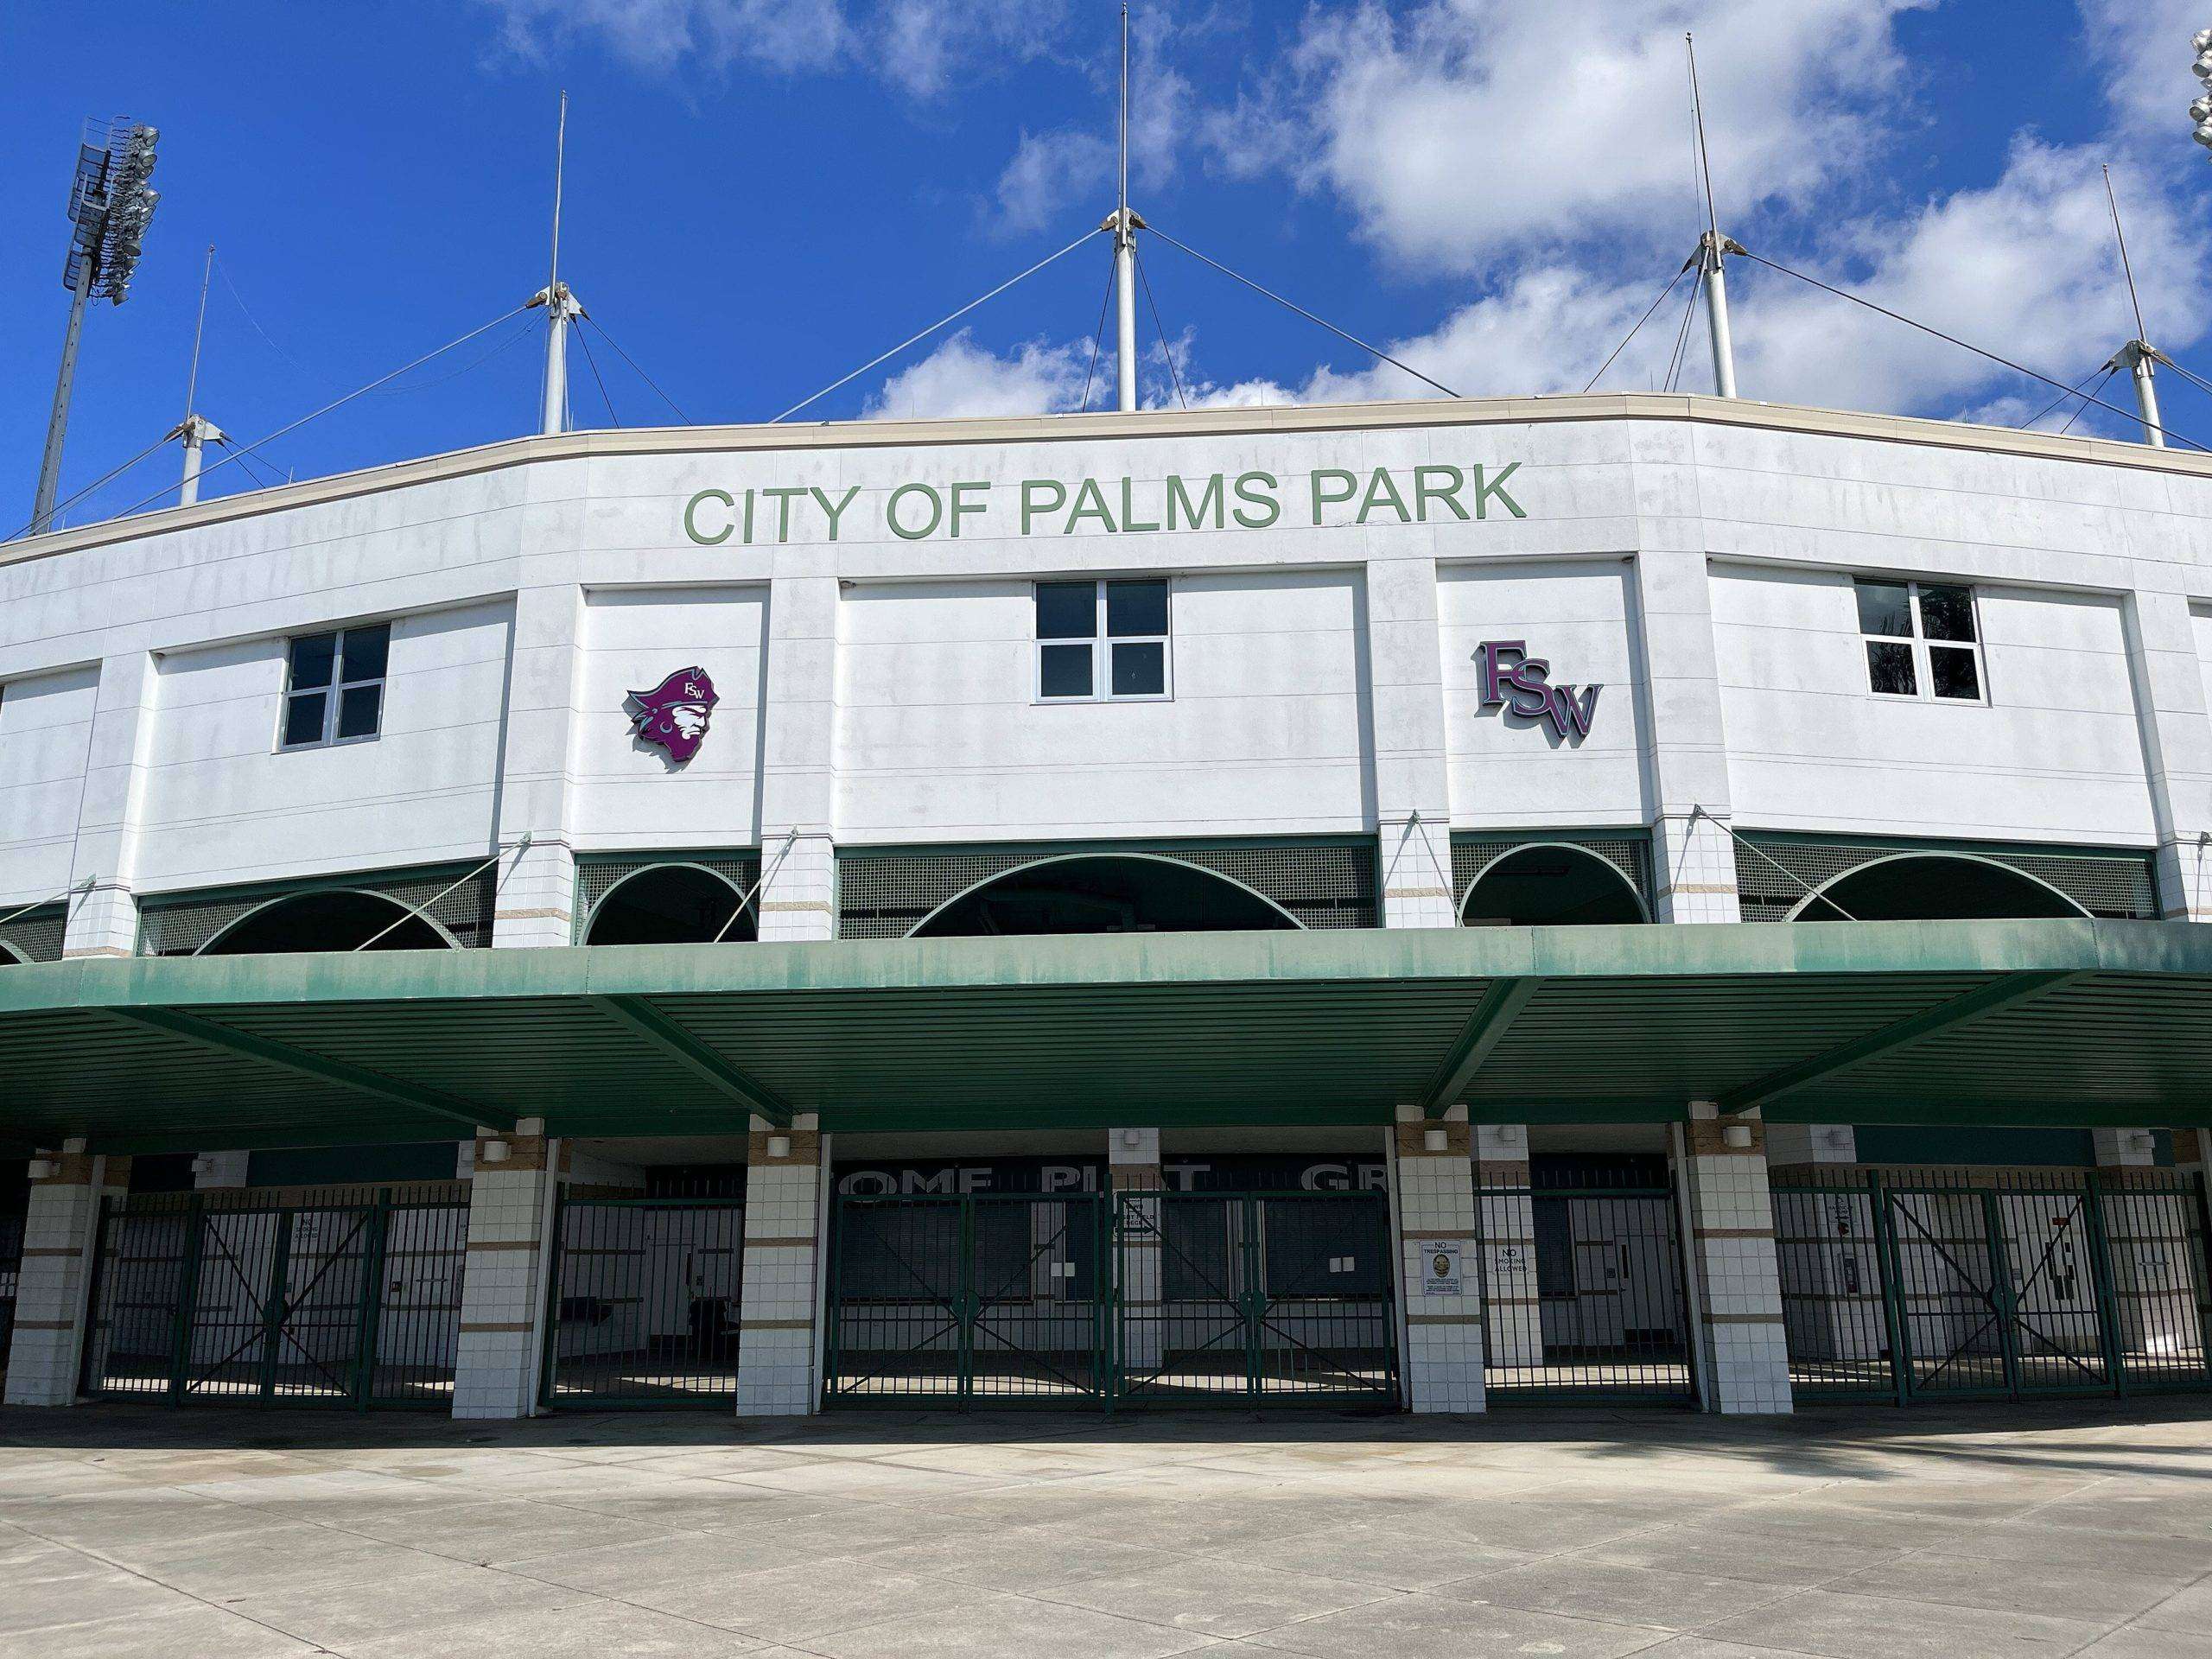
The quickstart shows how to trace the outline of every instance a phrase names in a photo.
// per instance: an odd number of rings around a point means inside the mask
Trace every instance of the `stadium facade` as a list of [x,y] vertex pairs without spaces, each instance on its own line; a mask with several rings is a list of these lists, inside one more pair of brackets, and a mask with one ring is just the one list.
[[1776,1413],[1806,1402],[2206,1387],[2205,1175],[2212,997],[2212,462],[2177,449],[1656,394],[935,423],[579,433],[529,439],[35,537],[0,554],[0,1143],[21,1162],[8,1402],[54,1406],[91,1397],[426,1407],[479,1417],[642,1402],[771,1415],[873,1406],[1357,1405],[1460,1413],[1567,1396]]

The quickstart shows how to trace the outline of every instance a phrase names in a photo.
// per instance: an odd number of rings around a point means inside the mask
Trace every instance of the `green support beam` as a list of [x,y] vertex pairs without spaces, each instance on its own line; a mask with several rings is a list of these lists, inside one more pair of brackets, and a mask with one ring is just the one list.
[[1437,1117],[1459,1100],[1497,1045],[1504,1038],[1516,1016],[1545,982],[1540,976],[1496,978],[1490,984],[1420,1103],[1425,1116]]
[[730,1064],[720,1052],[657,1010],[641,996],[594,994],[585,1001],[746,1109],[779,1127],[788,1128],[792,1122],[795,1109],[779,1095]]
[[1866,1062],[2015,1006],[2086,976],[2081,973],[2041,972],[2005,975],[1986,985],[1865,1036],[1836,1046],[1722,1094],[1717,1103],[1723,1113],[1738,1114],[1751,1110]]
[[426,1115],[462,1126],[472,1134],[478,1125],[512,1131],[517,1119],[501,1109],[476,1104],[338,1060],[281,1044],[167,1007],[109,1007],[101,1011],[111,1020],[153,1030],[397,1103]]

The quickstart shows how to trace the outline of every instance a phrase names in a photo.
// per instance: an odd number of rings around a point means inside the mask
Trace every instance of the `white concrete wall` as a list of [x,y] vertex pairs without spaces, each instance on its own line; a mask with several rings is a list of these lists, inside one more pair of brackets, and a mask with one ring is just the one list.
[[394,617],[379,736],[372,741],[279,752],[276,742],[286,680],[287,638],[270,635],[162,655],[152,760],[137,836],[140,889],[152,891],[484,856],[491,842],[506,683],[511,606],[497,601]]
[[[1726,838],[1691,810],[1741,826],[2156,847],[2173,887],[2211,826],[2212,479],[2189,456],[1763,409],[1753,422],[1692,399],[1420,410],[1224,412],[1205,417],[795,430],[772,448],[756,433],[579,435],[368,474],[245,506],[222,500],[0,552],[0,893],[24,904],[88,876],[103,886],[72,920],[73,954],[128,950],[132,894],[461,858],[531,836],[534,872],[502,889],[501,943],[564,941],[572,847],[794,843],[764,899],[776,937],[825,938],[836,842],[1376,832],[1394,924],[1450,925],[1439,827],[1658,823],[1663,916],[1726,922],[1736,915]],[[1175,577],[1172,702],[1039,708],[1032,699],[1031,581],[1159,572]],[[1849,577],[1870,570],[1977,584],[1993,706],[1900,705],[1868,697]],[[348,750],[274,753],[285,636],[384,616],[398,618],[385,737]],[[1568,682],[1607,685],[1591,739],[1568,750],[1474,709],[1473,645],[1523,635]],[[619,694],[696,659],[714,671],[722,700],[709,744],[679,773],[632,743]],[[1479,464],[1516,469],[1483,518],[1311,502],[1317,478]],[[702,546],[683,533],[684,504],[700,489],[854,491],[835,536],[810,496],[777,532]],[[1273,477],[1273,521],[1160,529],[1168,478]],[[910,540],[883,524],[894,487],[987,481],[989,512]],[[1017,522],[1022,480],[1102,480],[1104,520]],[[97,671],[101,713],[86,740],[80,705]]]
[[73,884],[73,844],[90,747],[99,676],[96,664],[27,677],[0,686],[0,912],[54,896]]
[[[1628,560],[1489,561],[1441,566],[1439,570],[1442,668],[1453,823],[1459,829],[1644,823],[1655,803],[1645,767],[1646,721],[1641,639],[1634,614],[1633,573]],[[1482,704],[1481,645],[1506,639],[1524,641],[1529,656],[1547,660],[1554,685],[1601,688],[1587,736],[1558,737],[1550,726]]]
[[1357,831],[1371,828],[1360,582],[1353,573],[1324,570],[1176,575],[1171,585],[1172,697],[1164,701],[1041,703],[1035,696],[1034,600],[1028,580],[866,583],[844,593],[839,691],[837,832],[849,842]]
[[[749,842],[758,836],[756,791],[767,592],[757,585],[589,590],[585,598],[572,772],[576,795],[575,833],[578,849],[678,848]],[[705,741],[688,763],[675,765],[664,751],[637,738],[625,705],[628,692],[656,687],[668,674],[693,665],[707,670],[718,698]]]
[[1879,834],[2151,845],[2156,835],[2120,601],[2113,596],[1990,586],[1977,588],[1987,704],[1881,697],[1871,694],[1851,573],[1726,565],[1715,569],[1715,632],[1737,822],[1768,827]]

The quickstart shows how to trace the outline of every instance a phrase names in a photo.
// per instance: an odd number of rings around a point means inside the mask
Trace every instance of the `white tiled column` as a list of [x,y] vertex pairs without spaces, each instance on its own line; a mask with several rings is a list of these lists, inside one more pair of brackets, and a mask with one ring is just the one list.
[[1786,1414],[1793,1408],[1763,1124],[1754,1116],[1736,1116],[1721,1122],[1709,1103],[1693,1103],[1682,1143],[1689,1209],[1688,1222],[1700,1303],[1693,1311],[1694,1338],[1701,1344],[1707,1408],[1728,1414]]
[[101,664],[95,713],[76,825],[71,876],[73,886],[64,944],[64,957],[131,957],[138,948],[138,918],[133,891],[138,823],[147,780],[160,679],[153,655],[142,652],[106,658]]
[[2198,642],[2198,630],[2212,626],[2195,617],[2185,592],[2138,590],[2131,594],[2123,614],[2158,848],[2156,876],[2163,914],[2171,919],[2212,922],[2212,724],[2206,718],[2205,683]]
[[1544,1351],[1539,1290],[1535,1270],[1535,1250],[1528,1135],[1525,1125],[1485,1123],[1474,1128],[1474,1160],[1480,1216],[1482,1287],[1486,1319],[1486,1362],[1494,1367],[1541,1365]]
[[[527,579],[516,598],[505,741],[502,751],[498,833],[500,850],[492,944],[498,948],[563,947],[574,943],[576,885],[571,835],[575,792],[570,761],[582,651],[583,601],[567,555],[547,552],[526,560]],[[563,505],[548,503],[531,507],[532,518],[559,527],[549,544],[565,547],[574,540]]]
[[[475,1144],[453,1415],[463,1419],[506,1419],[530,1414],[543,1290],[543,1239],[550,1149],[539,1120],[524,1120],[513,1135],[480,1130]],[[497,1142],[507,1148],[504,1158],[489,1157]]]
[[1741,920],[1730,820],[1731,787],[1714,640],[1710,574],[1690,457],[1675,450],[1688,435],[1670,429],[1635,433],[1643,541],[1636,563],[1637,604],[1649,668],[1648,760],[1660,800],[1653,830],[1658,920],[1676,923],[1733,923]]
[[772,579],[769,594],[761,747],[761,851],[764,878],[760,902],[760,938],[765,941],[824,941],[836,937],[836,862],[831,829],[835,810],[836,672],[841,598],[835,575],[792,575]]
[[1390,927],[1451,927],[1458,925],[1450,846],[1451,813],[1436,565],[1433,557],[1373,557],[1367,566],[1366,598],[1383,925]]
[[[1485,1409],[1484,1315],[1478,1275],[1473,1156],[1465,1107],[1453,1107],[1443,1120],[1425,1120],[1418,1108],[1401,1107],[1392,1155],[1401,1256],[1406,1363],[1404,1390],[1408,1410],[1426,1414],[1475,1413]],[[1431,1258],[1439,1245],[1455,1247],[1461,1262],[1456,1294],[1427,1294]]]
[[788,1130],[753,1116],[749,1135],[736,1413],[744,1417],[805,1415],[817,1409],[817,1337],[821,1292],[819,1260],[828,1138],[819,1133],[817,1116],[799,1113]]
[[68,1151],[41,1154],[55,1166],[53,1173],[31,1182],[4,1397],[5,1404],[21,1406],[63,1406],[75,1402],[101,1198],[120,1196],[128,1185],[130,1160],[87,1155],[79,1141]]
[[[1157,1372],[1162,1362],[1165,1308],[1163,1204],[1156,1195],[1164,1190],[1160,1130],[1149,1128],[1119,1128],[1108,1131],[1110,1198],[1119,1212],[1110,1219],[1116,1258],[1110,1270],[1119,1286],[1121,1358],[1125,1370],[1147,1374]],[[1120,1225],[1124,1214],[1131,1224]]]

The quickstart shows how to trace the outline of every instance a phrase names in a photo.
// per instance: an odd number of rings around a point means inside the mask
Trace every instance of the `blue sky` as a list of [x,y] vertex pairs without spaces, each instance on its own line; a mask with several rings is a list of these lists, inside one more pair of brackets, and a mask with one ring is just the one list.
[[[161,127],[160,207],[129,302],[88,319],[62,489],[66,497],[155,441],[181,416],[204,248],[217,245],[199,406],[247,442],[514,308],[544,282],[556,92],[571,94],[564,272],[606,333],[587,333],[621,423],[676,419],[607,344],[619,343],[696,422],[764,420],[1096,224],[1109,209],[1113,0],[463,0],[342,5],[242,0],[224,6],[15,0],[0,12],[0,344],[12,369],[0,407],[0,535],[27,520],[65,316],[62,206],[81,118],[124,112]],[[1724,228],[1765,257],[1839,283],[2071,382],[2095,369],[2133,330],[2111,250],[2099,163],[2119,179],[2153,341],[2206,374],[2208,154],[2190,143],[2188,0],[1429,0],[1299,6],[1270,0],[1144,0],[1140,31],[1135,205],[1154,224],[1471,395],[1579,390],[1688,253],[1701,225],[1692,182],[1681,32],[1697,30]],[[2041,388],[1761,268],[1732,267],[1745,396],[2022,423],[2051,400]],[[808,412],[823,418],[1063,410],[1079,404],[1110,257],[1103,237]],[[1144,257],[1185,398],[1221,403],[1419,396],[1421,386],[1154,240]],[[270,446],[257,476],[312,475],[510,436],[533,428],[542,334],[533,312]],[[1606,376],[1616,389],[1666,383],[1687,283]],[[124,511],[175,480],[166,452],[69,509],[70,523]],[[2212,443],[2212,403],[2168,378],[2170,424]],[[573,423],[609,423],[591,363],[571,352]],[[1178,397],[1147,307],[1147,399]],[[253,485],[236,463],[209,478],[210,494]],[[1695,335],[1677,384],[1709,384]],[[2126,429],[2094,408],[2073,429]]]

